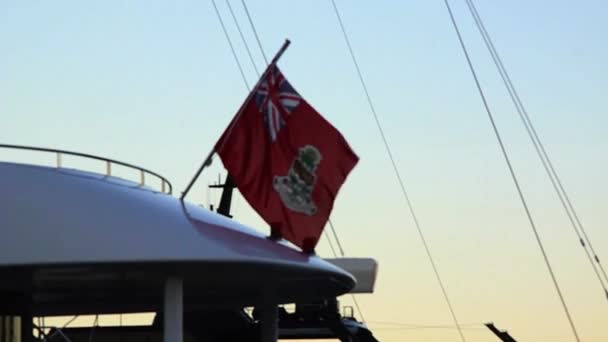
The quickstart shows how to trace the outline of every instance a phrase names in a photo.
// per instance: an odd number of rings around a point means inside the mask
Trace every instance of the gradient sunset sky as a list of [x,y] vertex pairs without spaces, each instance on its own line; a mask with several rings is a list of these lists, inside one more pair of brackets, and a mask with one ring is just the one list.
[[[338,5],[385,132],[457,314],[469,342],[498,341],[480,325],[491,320],[520,341],[575,341],[520,203],[442,1],[339,1]],[[234,61],[210,1],[0,1],[0,142],[59,148],[106,156],[146,167],[168,177],[178,191],[183,189],[248,93]],[[278,65],[302,96],[340,129],[361,159],[339,194],[332,217],[347,256],[375,257],[381,266],[375,294],[358,296],[364,316],[377,337],[384,342],[460,341],[404,201],[345,44],[330,1],[249,0],[248,5],[266,54],[271,56],[287,37],[293,42]],[[608,137],[607,130],[608,50],[606,43],[608,3],[604,1],[485,1],[476,4],[600,257],[608,258]],[[582,340],[608,342],[608,303],[529,141],[463,1],[451,2],[484,89]],[[201,178],[187,199],[205,205],[218,202],[219,193],[207,190],[207,185],[226,175],[217,159]],[[251,86],[257,77],[223,0],[217,2]],[[259,70],[265,66],[239,0],[231,0]],[[236,219],[266,232],[264,223],[238,195],[233,208]],[[55,157],[0,151],[1,160],[52,163]],[[104,165],[66,158],[66,165],[104,172]],[[317,250],[323,257],[331,255],[326,239]],[[341,303],[353,305],[347,296]],[[138,179],[125,171],[124,177]]]

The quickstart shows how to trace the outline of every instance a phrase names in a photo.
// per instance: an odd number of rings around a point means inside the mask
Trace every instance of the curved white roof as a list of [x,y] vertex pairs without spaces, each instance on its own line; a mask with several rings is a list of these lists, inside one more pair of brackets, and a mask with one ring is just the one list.
[[[33,296],[39,310],[50,313],[85,312],[104,306],[109,308],[100,311],[136,311],[155,307],[143,307],[162,294],[162,279],[171,273],[184,277],[187,299],[194,304],[225,303],[252,304],[272,293],[282,301],[291,301],[301,297],[334,296],[348,291],[354,284],[354,279],[346,272],[316,257],[303,254],[290,247],[268,240],[261,234],[238,223],[198,206],[121,179],[80,171],[0,162],[0,277],[11,280],[0,285],[0,302],[18,292],[26,297]],[[111,296],[121,295],[122,303],[112,301]],[[56,312],[59,305],[67,307],[62,312]]]

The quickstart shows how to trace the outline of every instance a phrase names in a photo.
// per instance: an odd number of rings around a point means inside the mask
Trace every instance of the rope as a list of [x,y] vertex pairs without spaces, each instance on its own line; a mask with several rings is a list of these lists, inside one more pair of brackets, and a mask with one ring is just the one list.
[[216,14],[221,26],[229,46],[238,68],[240,72],[241,76],[248,91],[250,91],[250,87],[244,72],[241,64],[235,50],[223,20],[216,4],[215,0],[211,0]]
[[246,13],[249,22],[255,37],[260,50],[266,64],[267,66],[268,64],[268,60],[266,56],[259,37],[256,29],[249,11],[247,6],[245,0],[241,0],[242,5]]
[[78,315],[76,315],[74,316],[63,325],[61,329],[67,328],[69,324],[70,324],[74,321],[80,316]]
[[328,243],[331,251],[335,258],[336,257],[337,257],[336,251],[329,235],[325,229],[323,232]]
[[[341,257],[345,257],[345,253],[341,243],[331,219],[328,219],[329,224],[335,239],[340,252]],[[361,319],[362,323],[366,323],[366,321],[359,304],[354,294],[351,294],[352,299]],[[334,252],[334,257],[338,257],[337,256],[334,249],[333,254]],[[332,249],[333,251],[333,246]]]
[[[371,321],[368,323],[375,325],[386,325],[406,327],[417,328],[457,328],[453,325],[443,324],[422,324],[406,323],[400,322],[378,321]],[[459,325],[463,328],[468,327],[468,328],[475,327],[485,327],[485,325],[481,323],[462,323]]]
[[351,294],[352,299],[359,314],[361,318],[361,322],[365,324],[366,324],[366,321],[358,302],[356,296],[353,294]]
[[[416,324],[408,323],[392,322],[374,321],[369,323],[374,326],[374,330],[426,330],[433,329],[444,330],[457,329],[457,327],[453,325],[441,324]],[[467,323],[465,324],[461,323],[460,326],[463,330],[476,331],[486,331],[487,329],[484,324],[478,323]]]
[[250,49],[248,44],[245,38],[237,19],[229,0],[225,0],[228,7],[236,27],[238,31],[243,44],[244,44],[245,48],[250,60],[253,67],[259,78],[260,74],[259,70],[258,70]]
[[331,230],[336,241],[336,243],[340,252],[340,254],[343,258],[345,255],[345,253],[341,243],[331,219],[328,219],[328,222],[330,226]]
[[415,212],[411,201],[405,187],[404,182],[398,169],[390,147],[381,125],[376,111],[356,58],[338,9],[335,0],[331,0],[337,18],[351,57],[367,100],[369,106],[382,139],[386,151],[390,160],[394,172],[397,178],[401,191],[413,220],[433,270],[437,281],[440,287],[453,320],[458,329],[461,340],[465,342],[466,340],[458,322],[456,315],[450,300],[445,286],[441,278],[433,257]]
[[[600,262],[571,202],[551,161],[518,94],[503,63],[481,18],[472,0],[466,0],[467,5],[477,27],[481,34],[485,44],[491,55],[494,63],[499,72],[505,86],[530,139],[534,146],[537,154],[567,215],[572,226],[603,289],[608,299],[608,290],[605,283],[608,281],[605,270]],[[603,280],[597,268],[599,267],[604,277]],[[584,238],[581,235],[582,231]]]
[[[97,328],[99,325],[99,315],[96,315],[94,320],[93,325],[90,331],[88,342],[92,342],[93,340],[94,332],[96,327]],[[121,322],[120,326],[122,326],[122,322]],[[121,315],[120,315],[121,317],[123,316]],[[122,319],[120,320],[122,321]]]
[[[332,219],[328,219],[330,226],[338,247],[340,252],[340,257],[345,257],[345,254],[334,226],[331,220]],[[351,294],[351,297],[359,315],[361,319],[361,322],[366,323],[366,321],[360,306],[354,294]],[[328,233],[325,231],[326,238],[329,243],[334,257],[337,258],[338,256]]]
[[[380,330],[395,331],[404,331],[415,330],[413,331],[422,330],[427,330],[432,329],[445,330],[458,329],[455,327],[447,327],[449,326],[441,327],[426,327],[422,326],[420,327],[376,327],[372,330],[376,331]],[[464,327],[461,329],[469,331],[467,332],[480,331],[487,331],[487,328],[479,327]]]
[[496,125],[493,115],[490,109],[467,50],[450,6],[447,0],[443,0],[448,12],[453,26],[458,38],[461,47],[481,98],[499,145],[513,181],[529,222],[532,229],[548,270],[565,312],[576,340],[581,342],[567,305],[565,301],[549,260],[529,209],[518,180],[499,132]]

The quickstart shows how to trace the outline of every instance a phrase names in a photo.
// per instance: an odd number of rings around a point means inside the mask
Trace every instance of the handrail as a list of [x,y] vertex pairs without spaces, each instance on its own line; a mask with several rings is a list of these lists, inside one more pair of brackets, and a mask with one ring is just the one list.
[[[115,164],[138,170],[140,173],[140,184],[145,186],[145,175],[146,173],[157,177],[161,182],[161,190],[163,193],[172,194],[172,185],[166,178],[154,172],[144,168],[131,164],[111,159],[84,153],[70,151],[57,149],[46,148],[20,145],[0,144],[0,148],[17,149],[35,151],[57,153],[57,167],[62,168],[62,154],[70,155],[93,159],[106,162],[106,175],[111,176],[111,165]],[[168,186],[168,191],[165,191],[165,186]]]

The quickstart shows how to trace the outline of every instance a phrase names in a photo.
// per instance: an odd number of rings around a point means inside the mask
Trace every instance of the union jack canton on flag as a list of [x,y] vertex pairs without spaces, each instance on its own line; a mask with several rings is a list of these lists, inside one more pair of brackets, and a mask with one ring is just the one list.
[[265,126],[273,143],[276,140],[278,132],[285,126],[285,121],[284,116],[290,115],[301,102],[301,97],[289,83],[275,65],[272,65],[265,78],[257,88],[254,95],[255,101],[259,111],[263,113]]

